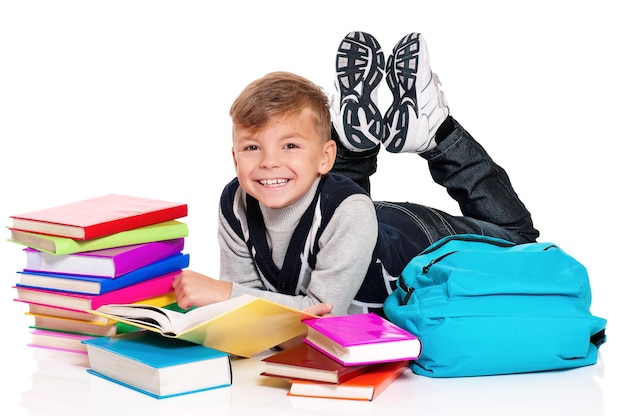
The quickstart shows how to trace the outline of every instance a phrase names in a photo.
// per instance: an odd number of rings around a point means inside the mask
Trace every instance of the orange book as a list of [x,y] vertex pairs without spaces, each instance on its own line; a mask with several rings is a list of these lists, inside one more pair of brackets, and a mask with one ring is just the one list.
[[372,370],[357,376],[339,384],[319,382],[299,379],[294,379],[290,380],[291,385],[288,396],[298,396],[370,401],[376,398],[394,382],[408,367],[409,361],[398,361],[396,362],[390,362],[377,366]]
[[10,216],[13,222],[11,229],[83,240],[88,240],[163,222],[173,220],[187,216],[188,210],[187,204],[125,195],[110,194],[102,196],[38,210]]

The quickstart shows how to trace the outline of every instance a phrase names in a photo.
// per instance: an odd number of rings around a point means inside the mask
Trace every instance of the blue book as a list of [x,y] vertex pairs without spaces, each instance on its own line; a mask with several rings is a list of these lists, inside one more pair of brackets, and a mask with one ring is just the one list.
[[87,371],[92,374],[159,399],[224,387],[232,385],[232,369],[230,357],[227,353],[198,344],[176,339],[168,338],[150,331],[138,331],[111,337],[99,337],[83,341],[86,346],[90,367]]
[[20,279],[16,286],[21,287],[41,289],[73,293],[96,295],[100,295],[157,277],[183,269],[189,266],[189,254],[178,253],[113,279],[81,275],[28,271],[19,271]]

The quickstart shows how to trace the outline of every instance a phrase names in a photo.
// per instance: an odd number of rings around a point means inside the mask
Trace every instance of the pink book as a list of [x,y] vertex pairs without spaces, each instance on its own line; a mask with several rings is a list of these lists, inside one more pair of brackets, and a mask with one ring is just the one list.
[[307,336],[303,341],[344,365],[357,365],[396,361],[414,360],[418,358],[421,352],[421,342],[418,337],[374,313],[343,315],[306,319],[302,321],[308,328]]
[[63,255],[55,255],[47,253],[28,247],[24,249],[27,259],[24,271],[35,271],[53,273],[70,274],[108,278],[115,278],[153,263],[183,251],[184,245],[184,238],[159,241],[145,243]]
[[94,310],[103,305],[109,304],[126,303],[133,303],[167,293],[172,290],[172,283],[174,279],[181,271],[176,271],[158,277],[100,295],[85,295],[66,292],[55,291],[26,287],[14,286],[18,294],[17,300],[25,302],[84,311]]
[[31,331],[31,341],[27,346],[60,351],[87,354],[86,346],[81,342],[83,341],[96,338],[93,336],[69,333],[57,331],[36,329],[36,330]]

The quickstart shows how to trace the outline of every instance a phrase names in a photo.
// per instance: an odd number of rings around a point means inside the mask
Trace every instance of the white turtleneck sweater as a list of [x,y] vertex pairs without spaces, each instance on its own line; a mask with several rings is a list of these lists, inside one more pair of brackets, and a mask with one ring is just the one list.
[[[367,310],[351,304],[364,279],[371,260],[378,234],[378,226],[376,214],[372,200],[366,194],[356,194],[345,199],[335,211],[333,217],[320,237],[320,249],[314,271],[308,271],[303,281],[302,291],[305,295],[285,295],[267,290],[251,256],[245,241],[239,238],[220,211],[218,229],[218,239],[221,251],[220,267],[220,279],[233,283],[231,298],[245,293],[265,298],[298,309],[304,309],[317,303],[328,302],[333,304],[333,314],[360,313]],[[319,183],[319,178],[300,200],[285,208],[273,209],[261,206],[261,210],[267,230],[268,243],[272,251],[272,259],[280,270],[293,232],[303,214],[314,198],[316,189]],[[245,235],[247,226],[245,194],[240,187],[235,199],[234,212],[240,219]]]

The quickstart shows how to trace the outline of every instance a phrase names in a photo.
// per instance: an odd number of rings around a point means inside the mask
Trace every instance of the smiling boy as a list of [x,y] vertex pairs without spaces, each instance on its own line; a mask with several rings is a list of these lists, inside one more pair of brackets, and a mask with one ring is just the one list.
[[[237,177],[225,187],[221,197],[218,236],[221,251],[219,279],[214,279],[191,270],[183,270],[173,284],[179,305],[184,308],[212,303],[247,293],[320,315],[327,313],[342,314],[372,311],[382,314],[382,303],[392,290],[401,271],[412,258],[433,242],[447,235],[462,233],[484,234],[517,242],[533,242],[539,234],[534,228],[530,215],[514,191],[506,173],[450,114],[438,81],[431,69],[426,45],[420,33],[411,33],[399,40],[386,63],[386,79],[394,97],[392,105],[383,115],[377,108],[376,91],[385,71],[385,61],[380,46],[374,37],[364,32],[351,32],[341,42],[336,56],[337,92],[329,104],[323,91],[307,79],[285,72],[271,73],[249,84],[234,102],[230,112],[233,124],[233,156]],[[459,204],[463,216],[454,216],[426,206],[411,203],[373,202],[369,195],[369,178],[376,170],[376,157],[382,146],[391,153],[414,152],[427,161],[432,176]]]
[[[274,91],[281,91],[282,98],[291,102],[291,110],[285,114],[273,116],[269,119],[259,120],[262,116],[251,114],[257,111],[255,107],[245,108],[247,97],[243,96],[234,104],[232,113],[235,118],[233,128],[233,158],[239,183],[247,194],[255,198],[263,206],[274,209],[284,208],[296,202],[311,189],[314,182],[332,169],[336,154],[336,143],[329,138],[330,124],[327,120],[320,120],[320,116],[310,109],[304,98],[286,97],[282,92],[285,85],[292,85],[305,82],[289,73],[274,73],[250,86],[249,94],[253,96],[257,93],[256,89],[268,89]],[[317,88],[310,85],[303,85],[303,88]]]
[[[218,237],[221,249],[220,280],[215,280],[189,270],[183,271],[175,283],[178,303],[183,307],[203,305],[246,293],[264,297],[289,306],[319,314],[331,311],[345,314],[363,278],[354,278],[355,273],[364,276],[370,260],[363,261],[363,251],[371,252],[376,242],[377,222],[372,201],[364,190],[348,179],[332,175],[332,183],[337,182],[347,186],[351,193],[333,218],[324,218],[328,231],[319,236],[320,255],[314,267],[305,252],[310,253],[313,248],[305,245],[313,240],[319,227],[305,225],[323,221],[313,204],[323,178],[325,184],[335,161],[337,146],[330,136],[331,124],[327,97],[317,85],[297,75],[284,72],[274,72],[249,84],[232,105],[233,135],[232,153],[237,176],[225,189],[221,199]],[[359,249],[347,253],[343,246],[348,242]]]

